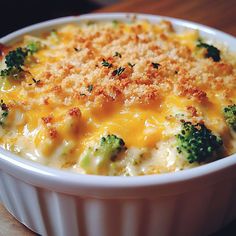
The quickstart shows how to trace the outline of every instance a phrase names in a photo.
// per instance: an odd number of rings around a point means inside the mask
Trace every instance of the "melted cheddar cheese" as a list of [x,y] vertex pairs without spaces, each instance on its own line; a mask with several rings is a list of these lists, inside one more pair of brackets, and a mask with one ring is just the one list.
[[[180,132],[182,119],[196,123],[203,123],[215,134],[221,137],[224,143],[223,157],[236,152],[235,135],[226,124],[222,111],[225,106],[236,103],[235,87],[236,83],[236,62],[233,56],[219,45],[221,52],[221,60],[217,62],[204,56],[205,50],[196,46],[199,35],[197,31],[189,30],[179,33],[174,30],[170,22],[163,21],[158,24],[152,24],[147,21],[135,21],[130,23],[116,22],[87,22],[62,26],[55,31],[46,33],[39,38],[32,36],[26,35],[21,42],[11,46],[5,46],[1,53],[2,57],[0,67],[3,71],[6,67],[5,60],[7,53],[19,47],[26,47],[29,42],[35,41],[40,42],[41,48],[36,52],[28,57],[23,66],[20,77],[8,76],[2,77],[0,82],[2,102],[8,106],[8,114],[0,128],[0,143],[2,147],[16,153],[20,156],[50,166],[82,173],[112,175],[140,175],[161,173],[181,170],[199,165],[199,163],[189,163],[176,149],[176,135]],[[89,172],[80,165],[81,157],[88,147],[96,146],[102,136],[112,134],[123,139],[127,149],[123,152],[101,172]]]

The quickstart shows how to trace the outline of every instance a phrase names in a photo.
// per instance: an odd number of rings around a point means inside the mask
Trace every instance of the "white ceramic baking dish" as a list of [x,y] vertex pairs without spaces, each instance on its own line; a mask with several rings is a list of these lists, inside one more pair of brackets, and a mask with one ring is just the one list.
[[[42,235],[57,236],[163,236],[171,235],[192,236],[208,235],[216,231],[236,218],[236,154],[212,163],[181,172],[149,176],[129,177],[113,177],[82,175],[58,170],[25,160],[1,148],[0,153],[0,197],[7,210],[21,222],[34,231]],[[0,43],[11,44],[20,39],[25,33],[36,34],[55,28],[60,25],[72,22],[79,22],[83,20],[127,20],[127,14],[118,13],[114,14],[92,14],[75,17],[70,17],[53,20],[31,26],[11,34],[1,39]],[[152,22],[157,22],[163,19],[171,20],[176,29],[191,28],[198,29],[201,35],[208,38],[226,43],[231,51],[236,50],[236,39],[231,36],[217,30],[197,24],[172,18],[138,14],[138,18],[148,19]]]

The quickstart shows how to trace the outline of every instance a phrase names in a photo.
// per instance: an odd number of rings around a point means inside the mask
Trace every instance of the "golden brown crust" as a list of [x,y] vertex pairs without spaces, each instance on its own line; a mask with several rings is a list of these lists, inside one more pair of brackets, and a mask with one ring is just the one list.
[[[48,94],[44,99],[44,104],[48,105],[50,102],[69,105],[73,105],[74,99],[84,103],[94,103],[94,106],[99,106],[108,101],[120,101],[127,105],[137,104],[135,103],[147,104],[160,99],[170,94],[192,100],[202,103],[208,100],[213,90],[219,90],[226,97],[230,95],[235,88],[236,76],[235,70],[233,65],[222,57],[221,62],[215,62],[209,58],[205,58],[200,54],[196,54],[196,43],[190,40],[190,43],[183,43],[175,32],[170,22],[164,21],[157,26],[149,24],[148,22],[139,22],[128,25],[121,23],[114,27],[112,24],[93,24],[92,28],[89,26],[73,26],[73,30],[59,29],[58,34],[60,38],[59,43],[53,44],[51,48],[46,49],[43,55],[46,59],[41,62],[41,56],[38,57],[39,65],[42,65],[42,71],[33,75],[40,82],[35,85],[37,93]],[[37,97],[36,100],[32,99],[31,103],[37,102]],[[29,92],[33,94],[33,89]],[[92,89],[88,89],[89,85]]]

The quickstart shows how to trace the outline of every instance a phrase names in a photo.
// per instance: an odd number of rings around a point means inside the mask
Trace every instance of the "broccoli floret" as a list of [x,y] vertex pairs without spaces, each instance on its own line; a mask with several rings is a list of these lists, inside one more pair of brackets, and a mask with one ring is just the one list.
[[80,160],[80,166],[89,174],[107,174],[109,170],[108,171],[109,165],[113,162],[114,162],[118,155],[119,154],[126,149],[124,141],[120,138],[115,135],[111,134],[113,135],[107,135],[106,137],[102,137],[98,146],[96,147],[89,147],[83,154]]
[[123,150],[125,145],[124,141],[120,138],[119,138],[115,135],[107,135],[106,137],[102,137],[100,143],[100,153],[101,153],[108,158],[110,158],[110,160],[114,161],[118,153],[119,153]]
[[5,63],[7,67],[6,69],[0,71],[0,76],[4,77],[6,76],[10,76],[17,77],[18,74],[23,71],[22,66],[24,66],[25,61],[27,57],[28,56],[33,54],[38,51],[41,47],[41,46],[40,42],[32,42],[24,48],[20,47],[13,50],[8,53],[5,58]]
[[13,68],[10,68],[6,69],[0,71],[0,76],[4,77],[8,76],[12,76],[13,77],[18,78],[18,76],[21,71],[24,71],[21,69]]
[[60,41],[59,34],[57,30],[56,29],[52,29],[50,33],[49,38],[51,42],[56,44],[57,43]]
[[13,77],[18,74],[18,73],[22,71],[22,67],[24,64],[25,59],[28,53],[27,50],[24,49],[20,47],[15,50],[9,52],[7,56],[6,54],[5,61],[5,63],[7,67],[6,69],[0,71],[0,76],[13,76]]
[[230,105],[224,108],[223,113],[226,121],[229,126],[235,131],[236,131],[236,104],[232,105]]
[[28,44],[26,48],[28,52],[28,54],[32,54],[31,55],[39,51],[42,47],[42,46],[41,42],[37,41],[32,41],[32,42]]
[[185,156],[189,162],[189,163],[205,161],[207,158],[212,156],[215,152],[217,150],[222,146],[223,142],[221,138],[215,135],[203,124],[198,124],[194,125],[190,122],[187,122],[183,121],[182,124],[182,128],[181,132],[177,135],[176,134],[177,142],[177,151]]
[[5,59],[5,62],[8,68],[14,68],[21,69],[21,68],[24,64],[25,59],[28,53],[27,50],[24,49],[20,47],[15,50],[9,52]]
[[206,48],[207,51],[206,52],[205,57],[207,58],[211,58],[216,62],[220,61],[221,59],[220,54],[220,50],[215,47],[212,45],[211,45],[204,43],[200,40],[198,40],[198,42],[197,47],[202,48]]

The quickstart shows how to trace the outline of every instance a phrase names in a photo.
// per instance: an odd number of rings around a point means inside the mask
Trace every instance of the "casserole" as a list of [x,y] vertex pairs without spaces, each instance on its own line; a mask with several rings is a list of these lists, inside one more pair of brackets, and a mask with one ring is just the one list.
[[236,122],[236,98],[234,93],[236,81],[236,59],[218,42],[213,42],[199,35],[198,31],[194,30],[175,31],[171,23],[163,20],[156,24],[130,17],[127,22],[115,21],[88,21],[65,25],[44,33],[38,37],[25,34],[18,43],[11,45],[1,45],[2,60],[0,65],[1,87],[0,146],[24,158],[49,166],[85,174],[133,176],[165,173],[178,171],[190,168],[228,156],[236,152],[235,138]]
[[[212,233],[235,218],[235,204],[233,200],[235,196],[235,178],[234,169],[236,164],[235,155],[209,164],[179,173],[164,174],[157,176],[144,176],[128,178],[121,177],[83,176],[48,168],[25,160],[19,159],[11,153],[1,150],[1,197],[5,206],[16,218],[33,230],[43,235],[67,235],[69,231],[71,235],[173,235],[195,235]],[[59,26],[63,24],[84,20],[124,20],[128,14],[94,14],[77,17],[72,17],[60,19],[32,26],[12,34],[2,39],[1,43],[12,43],[17,42],[21,35],[31,33],[36,34]],[[195,24],[170,18],[145,15],[136,15],[141,19],[147,19],[153,22],[158,22],[161,18],[170,20],[177,29],[185,27],[199,29],[202,37],[212,38],[216,37],[220,41],[226,42],[232,52],[236,40],[231,36],[209,28]]]

